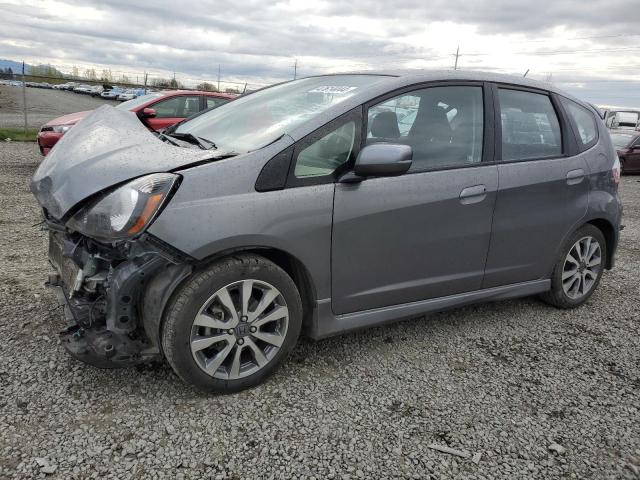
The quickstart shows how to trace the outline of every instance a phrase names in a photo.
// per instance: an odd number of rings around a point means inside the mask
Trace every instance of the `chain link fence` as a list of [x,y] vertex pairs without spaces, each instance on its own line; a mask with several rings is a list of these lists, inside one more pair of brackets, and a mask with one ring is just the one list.
[[[127,72],[114,72],[108,69],[85,68],[81,73],[76,67],[69,73],[65,73],[60,69],[50,65],[44,66],[25,66],[24,71],[17,72],[10,68],[0,69],[0,129],[5,128],[28,130],[36,129],[48,121],[59,116],[85,110],[94,109],[105,103],[118,103],[114,100],[105,99],[100,96],[100,91],[118,87],[124,90],[132,89],[144,92],[181,89],[192,91],[198,90],[216,92],[243,94],[262,88],[267,84],[223,80],[218,78],[214,80],[174,75],[169,78],[160,74]],[[98,87],[93,91],[89,91],[93,87]]]

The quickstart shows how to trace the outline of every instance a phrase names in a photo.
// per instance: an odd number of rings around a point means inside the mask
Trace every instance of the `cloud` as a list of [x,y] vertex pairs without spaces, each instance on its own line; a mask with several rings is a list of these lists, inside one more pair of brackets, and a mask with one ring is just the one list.
[[305,75],[344,70],[415,68],[451,68],[456,47],[461,44],[460,66],[466,68],[522,73],[530,68],[530,76],[544,77],[550,72],[571,82],[589,79],[588,87],[606,94],[611,85],[602,82],[612,79],[632,85],[640,72],[640,65],[627,62],[640,52],[640,12],[632,0],[594,1],[590,2],[541,0],[535,2],[520,0],[433,0],[429,2],[410,0],[377,2],[354,0],[349,2],[284,0],[269,2],[251,0],[206,2],[193,0],[132,2],[125,0],[6,0],[0,6],[0,57],[49,63],[69,69],[72,65],[109,66],[115,71],[138,75],[148,70],[162,76],[176,72],[184,79],[215,79],[220,64],[223,80],[267,83],[292,77],[294,57],[298,59],[299,73]]

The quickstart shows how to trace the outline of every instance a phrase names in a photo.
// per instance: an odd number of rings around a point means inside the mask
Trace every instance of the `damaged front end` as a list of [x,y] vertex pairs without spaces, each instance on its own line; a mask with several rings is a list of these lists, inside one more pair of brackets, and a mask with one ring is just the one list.
[[57,288],[59,298],[64,305],[69,325],[61,334],[62,345],[76,358],[91,365],[106,368],[133,364],[150,360],[160,355],[158,336],[163,306],[176,284],[175,279],[181,279],[191,270],[189,258],[144,231],[159,213],[179,184],[179,175],[155,173],[138,178],[88,199],[64,220],[56,220],[44,207],[45,223],[49,230],[49,259],[56,272],[50,276],[49,285]]
[[[69,324],[60,334],[61,343],[71,355],[84,362],[102,368],[108,368],[130,365],[155,359],[160,353],[157,337],[160,309],[156,308],[166,293],[149,287],[158,274],[170,278],[186,276],[190,268],[184,259],[168,252],[165,246],[151,236],[146,235],[135,241],[112,245],[105,245],[80,234],[66,233],[49,222],[49,259],[56,272],[49,277],[48,285],[56,289],[59,301],[64,305],[65,315]],[[146,325],[143,316],[145,300],[149,310]]]

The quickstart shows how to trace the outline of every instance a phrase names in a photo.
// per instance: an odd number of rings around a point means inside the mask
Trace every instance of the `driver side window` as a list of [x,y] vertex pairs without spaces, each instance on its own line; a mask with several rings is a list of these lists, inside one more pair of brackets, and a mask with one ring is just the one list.
[[294,172],[295,177],[301,179],[305,178],[325,176],[334,173],[336,169],[348,161],[354,149],[356,126],[354,121],[349,121],[329,133],[303,149],[298,155],[296,160]]

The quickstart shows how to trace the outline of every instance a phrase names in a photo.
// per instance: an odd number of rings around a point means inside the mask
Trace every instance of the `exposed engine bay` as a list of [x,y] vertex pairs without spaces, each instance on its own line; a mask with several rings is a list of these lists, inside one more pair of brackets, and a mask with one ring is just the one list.
[[[160,310],[153,312],[159,301],[162,289],[151,285],[153,277],[163,270],[167,270],[166,279],[172,279],[178,271],[191,270],[173,255],[161,249],[158,240],[146,235],[135,241],[119,243],[111,245],[100,243],[78,233],[66,233],[63,227],[49,222],[49,260],[56,271],[49,276],[48,286],[56,288],[59,301],[64,305],[68,325],[60,334],[61,342],[71,355],[82,361],[101,368],[108,368],[130,365],[148,361],[160,356],[160,351],[153,329],[150,336],[145,329],[142,314],[144,297],[154,297],[154,292],[158,292],[158,299],[148,298],[150,317],[159,315]],[[156,280],[156,284],[161,285],[166,282]]]

